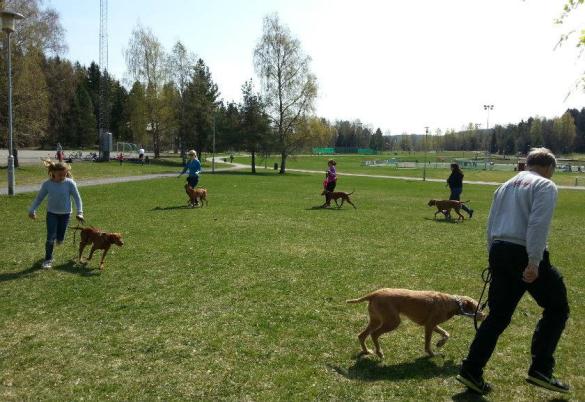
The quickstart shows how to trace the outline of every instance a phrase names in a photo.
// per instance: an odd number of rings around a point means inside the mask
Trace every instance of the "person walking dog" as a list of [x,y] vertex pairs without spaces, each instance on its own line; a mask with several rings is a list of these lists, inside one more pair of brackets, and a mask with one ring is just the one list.
[[[451,169],[451,173],[447,181],[451,193],[448,200],[455,200],[460,201],[460,196],[462,192],[463,188],[463,179],[464,175],[462,171],[457,163],[453,163],[450,165]],[[461,208],[469,215],[469,218],[472,218],[473,214],[473,209],[469,209],[465,204],[461,204]]]
[[48,170],[49,179],[42,184],[40,190],[29,209],[28,215],[32,220],[36,219],[36,211],[45,197],[48,197],[47,212],[46,218],[47,234],[45,248],[45,257],[41,267],[47,269],[51,268],[53,263],[53,252],[55,243],[60,246],[64,240],[71,212],[71,198],[73,198],[76,206],[77,212],[76,217],[78,221],[83,222],[83,204],[75,181],[71,178],[69,165],[63,162],[59,162],[45,161],[44,163]]
[[[337,178],[336,169],[336,161],[332,159],[328,161],[328,168],[325,174],[325,179],[323,185],[325,192],[331,193],[335,190]],[[331,198],[326,194],[325,195],[326,201],[324,205],[328,208],[330,206]]]
[[522,171],[499,187],[495,192],[488,220],[487,235],[491,281],[488,295],[489,315],[481,324],[469,349],[468,355],[463,361],[457,380],[472,390],[483,395],[491,391],[491,385],[483,380],[483,370],[494,350],[499,337],[509,324],[517,304],[527,291],[543,309],[542,316],[537,325],[532,338],[531,351],[532,359],[526,380],[530,383],[553,391],[569,392],[569,386],[552,376],[556,360],[553,356],[569,315],[567,292],[562,276],[551,263],[546,244],[553,213],[557,198],[557,186],[550,180],[556,167],[556,158],[547,148],[534,148],[527,157],[527,171]]

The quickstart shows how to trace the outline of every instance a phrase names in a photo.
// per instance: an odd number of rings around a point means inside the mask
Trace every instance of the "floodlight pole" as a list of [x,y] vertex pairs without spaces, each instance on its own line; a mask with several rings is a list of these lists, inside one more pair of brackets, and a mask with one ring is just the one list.
[[212,146],[212,173],[216,172],[215,171],[215,141],[216,127],[216,123],[215,112],[214,110],[213,117],[213,127]]
[[8,122],[9,144],[8,167],[7,171],[8,175],[8,195],[14,195],[15,189],[15,173],[14,158],[13,135],[13,119],[12,96],[11,45],[11,35],[15,29],[15,20],[25,18],[22,14],[7,10],[2,10],[0,13],[2,24],[2,29],[7,35],[7,55],[8,77]]
[[426,128],[425,126],[425,130],[424,149],[424,157],[423,176],[423,181],[426,181],[426,175],[427,155],[427,140],[429,128],[428,125]]
[[[490,136],[489,135],[489,121],[490,111],[493,110],[494,106],[493,104],[489,105],[485,104],[487,105],[483,105],[484,110],[487,111],[486,131],[486,135]],[[486,138],[485,154],[484,161],[484,170],[487,170],[487,162],[489,151],[489,138]]]

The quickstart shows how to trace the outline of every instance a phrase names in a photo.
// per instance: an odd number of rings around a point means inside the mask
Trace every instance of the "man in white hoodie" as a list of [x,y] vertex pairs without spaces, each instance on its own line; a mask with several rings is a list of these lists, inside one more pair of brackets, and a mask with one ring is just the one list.
[[519,173],[496,190],[488,219],[487,242],[492,279],[488,295],[489,315],[481,324],[470,347],[468,355],[464,360],[457,380],[479,394],[487,394],[492,388],[483,378],[483,370],[494,350],[499,336],[509,324],[518,303],[527,290],[543,310],[542,316],[537,325],[533,335],[531,348],[532,360],[527,379],[529,383],[560,392],[568,392],[570,387],[552,376],[555,362],[553,355],[569,314],[567,292],[561,275],[550,262],[546,242],[557,198],[557,187],[551,180],[556,164],[555,156],[547,148],[534,148],[527,157],[527,170]]

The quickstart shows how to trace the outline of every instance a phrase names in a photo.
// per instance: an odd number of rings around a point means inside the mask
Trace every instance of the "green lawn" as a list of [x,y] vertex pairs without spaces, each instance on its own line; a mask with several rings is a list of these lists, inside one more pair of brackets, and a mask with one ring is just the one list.
[[[317,170],[325,172],[327,168],[327,161],[332,158],[336,160],[338,173],[352,173],[409,177],[423,177],[423,169],[398,168],[389,166],[365,166],[361,164],[365,160],[384,160],[393,157],[406,161],[424,161],[424,154],[412,152],[409,156],[407,152],[397,155],[360,156],[356,155],[304,155],[292,156],[287,159],[287,168]],[[515,175],[514,171],[473,170],[464,168],[465,180],[470,181],[503,182]],[[577,178],[579,186],[585,186],[585,173],[568,173],[557,171],[553,177],[555,182],[560,185],[574,186]],[[450,169],[440,168],[435,168],[431,165],[426,171],[426,177],[436,179],[447,179],[450,173]],[[272,170],[275,163],[281,164],[280,156],[273,155],[266,160],[259,158],[256,165],[263,168],[265,165]],[[444,162],[450,162],[450,157],[460,157],[461,153],[440,154]],[[239,156],[234,161],[238,163],[250,164],[250,156]],[[429,161],[437,159],[429,157]],[[483,166],[481,161],[479,166]]]
[[[367,323],[366,304],[347,305],[344,301],[383,286],[435,290],[478,297],[481,290],[480,273],[486,265],[485,223],[493,186],[466,186],[464,194],[476,211],[473,219],[457,224],[432,220],[433,212],[425,203],[446,193],[442,184],[341,176],[339,189],[356,189],[353,199],[358,208],[312,209],[322,203],[320,179],[315,176],[289,173],[285,177],[270,173],[254,175],[235,173],[202,176],[201,184],[209,189],[209,208],[186,209],[183,181],[174,178],[81,188],[88,224],[124,233],[125,247],[111,249],[104,272],[95,271],[97,260],[84,267],[71,261],[76,254],[70,230],[64,246],[56,250],[56,266],[47,272],[39,269],[44,247],[45,222],[28,220],[25,213],[34,193],[0,198],[3,223],[0,229],[0,399],[5,400],[178,400],[402,400],[416,401],[473,400],[454,379],[474,332],[471,320],[456,316],[443,326],[452,334],[440,357],[423,357],[423,329],[405,320],[398,330],[380,338],[386,357],[356,359],[359,348],[356,336]],[[557,374],[573,385],[572,400],[585,400],[585,370],[582,335],[585,331],[585,281],[583,273],[585,227],[579,224],[585,217],[583,192],[561,191],[549,242],[553,261],[564,274],[570,298],[571,316],[557,352]],[[541,311],[527,295],[521,302],[486,371],[486,378],[494,383],[493,400],[541,401],[558,395],[525,385],[531,334]]]

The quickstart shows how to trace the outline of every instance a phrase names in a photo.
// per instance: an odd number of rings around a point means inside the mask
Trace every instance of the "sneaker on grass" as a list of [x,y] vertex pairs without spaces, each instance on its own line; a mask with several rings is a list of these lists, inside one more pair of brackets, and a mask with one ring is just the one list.
[[564,393],[569,393],[570,389],[569,385],[566,384],[553,377],[552,375],[549,377],[537,371],[530,371],[526,380],[528,383],[542,387],[549,390]]
[[48,269],[52,268],[53,262],[53,260],[45,260],[42,264],[42,268],[44,269]]
[[490,384],[484,381],[481,377],[477,378],[473,376],[466,371],[462,369],[456,377],[457,380],[464,385],[470,390],[476,393],[481,395],[485,395],[491,392],[492,388]]

